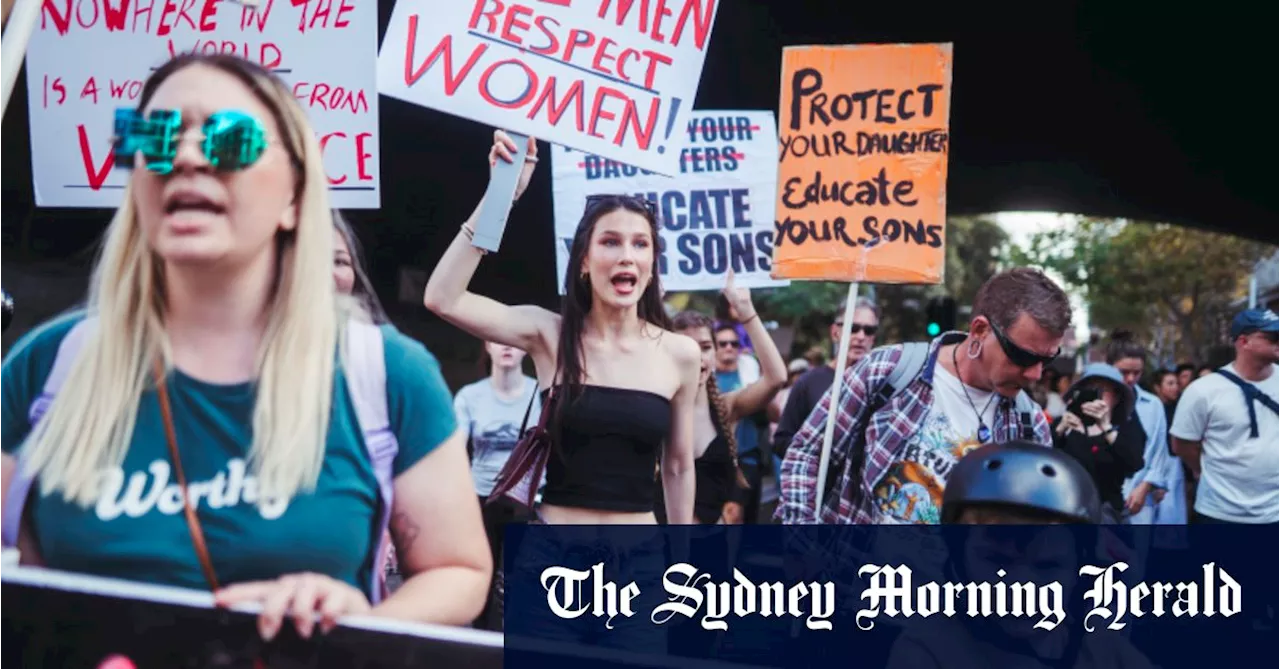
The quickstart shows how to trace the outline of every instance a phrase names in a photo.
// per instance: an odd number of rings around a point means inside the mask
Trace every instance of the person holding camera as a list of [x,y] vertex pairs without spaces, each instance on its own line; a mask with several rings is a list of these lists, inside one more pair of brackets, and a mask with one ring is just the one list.
[[1067,405],[1065,413],[1053,423],[1054,447],[1067,453],[1080,462],[1093,479],[1102,502],[1103,523],[1118,524],[1122,522],[1124,505],[1123,484],[1127,478],[1143,468],[1145,435],[1134,413],[1135,399],[1133,391],[1116,368],[1106,363],[1092,363],[1084,368],[1081,378],[1069,389],[1065,398]]

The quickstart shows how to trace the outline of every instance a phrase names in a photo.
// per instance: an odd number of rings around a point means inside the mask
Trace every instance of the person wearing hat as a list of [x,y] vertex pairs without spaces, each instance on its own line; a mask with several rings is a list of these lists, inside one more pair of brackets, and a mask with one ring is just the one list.
[[1052,629],[1038,629],[1030,616],[933,616],[904,623],[885,664],[891,669],[985,669],[989,667],[1153,667],[1152,663],[1122,634],[1089,634],[1084,625],[1089,606],[1082,593],[1089,584],[1077,574],[1082,564],[1097,564],[1105,543],[1104,534],[1050,526],[1097,524],[1101,516],[1098,492],[1090,473],[1070,455],[1028,440],[987,444],[967,453],[955,466],[944,489],[941,520],[944,525],[985,525],[962,531],[946,530],[948,556],[943,577],[949,582],[991,582],[999,569],[1012,580],[1037,584],[1056,583],[1061,590],[1059,611],[1065,616]]
[[1090,475],[1098,489],[1104,522],[1115,524],[1121,522],[1125,502],[1122,490],[1125,480],[1143,468],[1146,436],[1134,415],[1135,395],[1117,368],[1105,363],[1091,363],[1085,367],[1080,379],[1069,389],[1065,398],[1067,405],[1066,412],[1053,423],[1054,447],[1075,458]]
[[958,462],[944,490],[941,524],[1023,524],[1028,525],[1067,524],[1098,524],[1101,519],[1100,498],[1093,477],[1076,459],[1061,451],[1030,442],[1007,442],[983,446],[969,453]]
[[1233,320],[1230,332],[1235,351],[1235,361],[1191,383],[1179,401],[1170,432],[1176,451],[1198,484],[1192,520],[1201,523],[1280,524],[1280,422],[1277,417],[1280,388],[1277,372],[1278,353],[1277,334],[1280,318],[1270,311],[1251,309],[1240,312]]

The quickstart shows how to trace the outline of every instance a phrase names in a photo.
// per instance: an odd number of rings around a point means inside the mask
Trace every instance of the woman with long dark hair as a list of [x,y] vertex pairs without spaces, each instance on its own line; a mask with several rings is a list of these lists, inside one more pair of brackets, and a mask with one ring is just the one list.
[[[681,312],[673,319],[674,330],[691,338],[699,344],[702,354],[699,370],[699,388],[695,399],[694,432],[696,480],[695,517],[700,524],[741,523],[741,492],[749,486],[739,467],[735,432],[739,419],[762,410],[786,382],[787,369],[781,356],[755,311],[748,289],[735,287],[731,275],[724,293],[729,302],[729,318],[744,325],[747,333],[755,343],[762,377],[744,388],[721,394],[715,375],[714,320],[693,310]],[[738,513],[725,513],[736,505]]]
[[[560,314],[533,305],[509,306],[466,290],[484,252],[472,245],[474,213],[437,264],[424,292],[426,307],[476,337],[526,350],[534,362],[554,447],[548,465],[538,518],[549,524],[657,524],[654,509],[658,483],[653,474],[661,454],[661,481],[669,521],[676,524],[692,523],[695,488],[693,430],[700,352],[696,342],[673,332],[663,305],[657,266],[658,221],[653,204],[630,196],[591,197],[571,243]],[[489,156],[491,168],[499,160],[510,162],[517,147],[505,133],[496,130]],[[537,160],[537,141],[530,139],[515,198],[527,187]]]

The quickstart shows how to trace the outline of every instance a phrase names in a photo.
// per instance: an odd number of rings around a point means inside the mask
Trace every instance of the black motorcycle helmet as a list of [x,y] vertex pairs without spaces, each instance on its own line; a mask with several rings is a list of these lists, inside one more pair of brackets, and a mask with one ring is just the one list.
[[1070,456],[1056,449],[1025,441],[985,445],[969,453],[959,461],[949,476],[944,492],[941,523],[954,524],[968,505],[1006,507],[1046,514],[1069,523],[1096,524],[1101,520],[1100,499],[1095,485],[1086,470]]

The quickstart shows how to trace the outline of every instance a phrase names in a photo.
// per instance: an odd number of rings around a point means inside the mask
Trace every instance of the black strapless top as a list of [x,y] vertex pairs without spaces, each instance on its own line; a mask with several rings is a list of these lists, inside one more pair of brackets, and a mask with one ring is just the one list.
[[[668,436],[671,424],[671,407],[668,399],[647,391],[588,385],[566,406],[558,441],[549,458],[542,501],[551,505],[617,512],[648,512],[653,510],[659,484],[656,472],[659,449]],[[544,407],[548,391],[543,390]]]
[[698,521],[703,524],[716,524],[722,514],[724,504],[735,498],[736,486],[737,464],[731,456],[727,439],[721,435],[717,435],[704,452],[695,462],[697,485],[694,514]]

